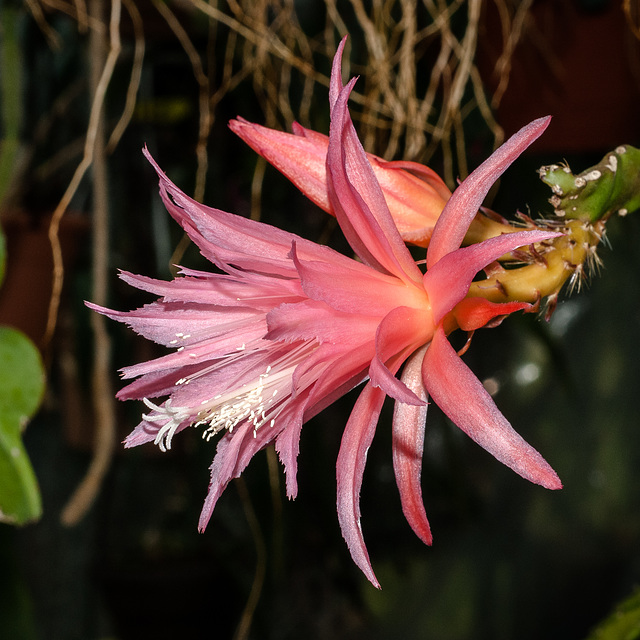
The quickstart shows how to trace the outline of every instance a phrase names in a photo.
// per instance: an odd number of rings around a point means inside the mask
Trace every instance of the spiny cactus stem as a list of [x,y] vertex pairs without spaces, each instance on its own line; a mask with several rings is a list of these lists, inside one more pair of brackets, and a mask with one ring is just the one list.
[[[498,268],[494,264],[487,279],[475,281],[471,286],[468,297],[483,297],[493,302],[523,301],[535,304],[545,298],[552,306],[565,283],[569,281],[570,291],[579,288],[588,271],[599,265],[596,250],[604,232],[604,224],[601,220],[593,224],[578,220],[568,220],[559,230],[565,235],[518,252],[517,258],[529,264],[508,268]],[[538,224],[544,229],[545,222]]]

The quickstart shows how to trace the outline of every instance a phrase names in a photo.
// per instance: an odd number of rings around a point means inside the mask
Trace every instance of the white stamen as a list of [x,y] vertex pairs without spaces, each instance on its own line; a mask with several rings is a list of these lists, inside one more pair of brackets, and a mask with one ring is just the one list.
[[154,444],[158,445],[161,451],[165,452],[171,448],[172,439],[178,428],[188,417],[188,411],[183,408],[175,408],[171,406],[171,399],[166,400],[163,406],[159,406],[152,402],[147,398],[143,398],[144,404],[151,410],[157,412],[154,414],[143,414],[142,418],[148,422],[152,423],[166,421],[161,427],[155,437]]
[[[293,374],[297,366],[307,358],[319,346],[314,342],[304,342],[273,357],[263,372],[248,382],[231,388],[211,398],[185,406],[172,406],[172,396],[159,406],[144,397],[143,402],[152,411],[143,415],[143,420],[159,425],[154,441],[163,452],[170,449],[173,436],[180,427],[206,425],[202,435],[206,441],[225,429],[231,434],[236,426],[249,423],[253,428],[254,438],[262,425],[274,426],[279,415],[286,406],[293,391]],[[184,386],[195,380],[211,374],[248,355],[244,353],[231,353],[213,361],[196,372],[177,380],[174,386]],[[188,354],[194,358],[197,354]],[[298,387],[297,392],[304,390]]]

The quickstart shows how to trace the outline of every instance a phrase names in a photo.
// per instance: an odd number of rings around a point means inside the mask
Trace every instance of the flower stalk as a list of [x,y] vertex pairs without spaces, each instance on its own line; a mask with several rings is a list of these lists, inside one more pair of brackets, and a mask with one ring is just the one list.
[[574,176],[568,165],[550,165],[539,168],[540,179],[550,186],[553,194],[549,200],[554,209],[552,217],[534,220],[520,213],[518,223],[509,226],[514,230],[524,227],[532,229],[553,229],[564,234],[532,248],[520,250],[509,256],[504,256],[488,270],[486,279],[473,282],[467,296],[484,298],[493,302],[521,301],[536,304],[544,299],[547,319],[551,316],[563,287],[568,281],[570,293],[579,289],[585,278],[602,264],[596,250],[605,234],[606,223],[612,215],[624,216],[640,207],[640,150],[627,144],[609,153],[597,164]]

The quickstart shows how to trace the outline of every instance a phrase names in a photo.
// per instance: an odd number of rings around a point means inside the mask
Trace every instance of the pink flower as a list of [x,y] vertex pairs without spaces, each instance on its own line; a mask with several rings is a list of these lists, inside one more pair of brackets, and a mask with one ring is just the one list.
[[[434,226],[451,193],[442,179],[431,169],[419,163],[407,161],[387,161],[372,154],[367,154],[368,161],[382,190],[394,221],[404,241],[423,247],[427,247]],[[274,130],[237,118],[229,123],[230,128],[250,146],[295,184],[309,199],[328,213],[334,214],[333,205],[328,196],[326,162],[329,138],[322,134],[305,128],[297,123],[293,124],[293,134]]]
[[256,452],[273,442],[286,471],[287,495],[294,499],[300,432],[304,423],[353,387],[366,381],[344,430],[337,462],[337,509],[341,529],[354,561],[377,587],[360,526],[359,496],[367,454],[386,395],[396,400],[393,422],[393,462],[403,510],[411,527],[424,542],[431,544],[431,534],[421,497],[420,474],[428,395],[470,437],[522,477],[554,490],[561,487],[558,477],[540,455],[515,432],[481,384],[451,346],[445,334],[458,325],[470,330],[527,305],[520,303],[493,305],[485,301],[461,303],[475,274],[503,254],[523,245],[544,242],[558,234],[525,230],[459,249],[467,228],[491,185],[513,160],[544,131],[550,119],[535,120],[510,139],[460,185],[440,216],[427,252],[427,273],[423,274],[411,256],[395,226],[376,176],[355,132],[346,104],[355,79],[343,87],[339,75],[342,44],[334,62],[330,95],[332,110],[326,165],[329,200],[339,223],[360,262],[282,230],[201,205],[186,196],[168,179],[145,150],[160,179],[160,194],[168,210],[221,274],[182,269],[180,276],[169,283],[123,272],[122,279],[161,298],[135,311],[120,312],[89,305],[94,309],[129,326],[146,337],[176,350],[155,360],[124,368],[124,379],[138,378],[119,392],[120,399],[142,399],[149,410],[125,442],[127,448],[151,441],[168,450],[175,434],[191,426],[202,429],[205,440],[222,433],[211,468],[211,481],[200,519],[199,530],[205,529],[216,503],[229,481],[239,476]]

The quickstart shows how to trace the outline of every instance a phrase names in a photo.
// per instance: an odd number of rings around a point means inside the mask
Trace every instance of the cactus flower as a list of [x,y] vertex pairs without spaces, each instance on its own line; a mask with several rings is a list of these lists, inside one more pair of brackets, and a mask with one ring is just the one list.
[[547,127],[548,119],[535,120],[513,136],[459,186],[438,218],[427,254],[427,272],[420,271],[396,228],[375,171],[357,137],[346,105],[355,80],[343,87],[339,74],[343,42],[334,61],[331,88],[331,125],[326,157],[327,190],[330,206],[359,261],[277,228],[202,205],[183,194],[144,151],[159,175],[161,197],[169,212],[220,272],[186,270],[169,283],[123,272],[122,279],[161,298],[139,309],[123,313],[91,305],[93,309],[174,350],[161,358],[123,368],[123,378],[133,380],[117,394],[120,399],[142,399],[149,410],[124,443],[128,447],[153,442],[167,450],[176,434],[190,427],[201,429],[205,440],[220,435],[199,527],[204,531],[219,497],[231,479],[238,477],[256,453],[273,442],[285,469],[287,496],[296,497],[299,441],[303,424],[357,384],[365,383],[345,426],[337,461],[337,511],[342,532],[355,563],[375,586],[379,586],[367,553],[360,522],[359,496],[367,455],[386,395],[396,400],[393,421],[393,462],[403,510],[416,535],[430,545],[431,534],[421,496],[420,473],[428,397],[435,401],[459,428],[503,463],[528,480],[552,489],[561,488],[560,480],[541,455],[515,432],[478,380],[450,344],[446,335],[458,325],[469,331],[527,305],[523,303],[462,302],[476,273],[501,255],[520,246],[544,242],[559,235],[548,231],[519,231],[460,249],[460,244],[487,191],[502,172]]

